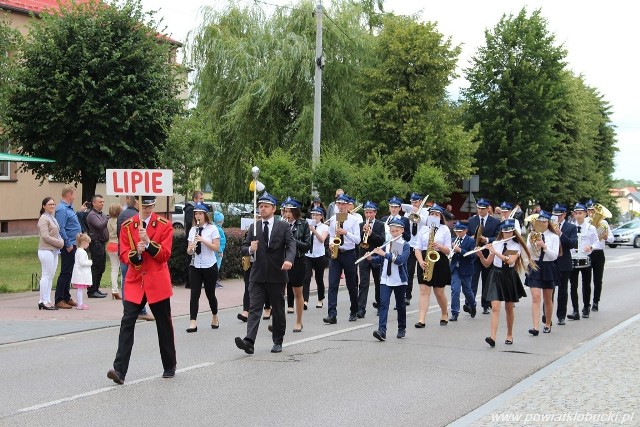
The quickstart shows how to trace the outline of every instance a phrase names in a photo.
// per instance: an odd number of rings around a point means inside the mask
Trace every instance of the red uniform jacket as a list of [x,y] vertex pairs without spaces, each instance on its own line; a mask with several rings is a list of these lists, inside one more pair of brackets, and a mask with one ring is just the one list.
[[150,304],[169,298],[173,295],[168,263],[171,253],[173,238],[173,227],[167,220],[152,213],[148,221],[147,234],[151,242],[140,258],[137,253],[136,248],[139,238],[140,218],[137,214],[122,224],[119,238],[120,248],[119,256],[122,262],[129,264],[125,281],[126,290],[125,295],[125,300],[139,304],[144,294]]

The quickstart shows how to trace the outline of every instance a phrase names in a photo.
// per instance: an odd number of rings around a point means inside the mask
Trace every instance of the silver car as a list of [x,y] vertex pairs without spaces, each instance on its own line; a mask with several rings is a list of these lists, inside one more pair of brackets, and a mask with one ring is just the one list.
[[632,245],[636,248],[640,248],[640,219],[635,219],[631,221],[624,224],[617,228],[612,230],[614,237],[614,242],[607,245],[613,249],[619,245],[624,245],[628,246]]

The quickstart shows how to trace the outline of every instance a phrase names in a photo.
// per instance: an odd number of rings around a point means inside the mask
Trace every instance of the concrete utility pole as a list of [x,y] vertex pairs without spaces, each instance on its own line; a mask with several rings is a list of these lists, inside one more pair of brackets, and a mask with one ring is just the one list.
[[321,99],[322,77],[322,72],[324,64],[322,41],[322,22],[323,8],[320,0],[315,10],[317,26],[316,41],[316,61],[314,85],[315,90],[314,95],[314,115],[313,130],[312,153],[312,167],[315,168],[319,164],[320,158],[321,123]]

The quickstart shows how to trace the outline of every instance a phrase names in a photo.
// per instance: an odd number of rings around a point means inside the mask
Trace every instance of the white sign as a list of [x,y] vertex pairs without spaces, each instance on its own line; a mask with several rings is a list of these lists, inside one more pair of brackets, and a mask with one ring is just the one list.
[[106,191],[107,195],[143,195],[166,196],[173,196],[173,170],[147,169],[106,169]]

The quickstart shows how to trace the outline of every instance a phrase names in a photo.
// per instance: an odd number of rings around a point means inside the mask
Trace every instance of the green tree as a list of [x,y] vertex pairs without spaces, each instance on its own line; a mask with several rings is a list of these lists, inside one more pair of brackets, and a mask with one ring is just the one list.
[[[412,182],[417,171],[430,165],[450,184],[436,190],[440,193],[453,191],[456,181],[471,174],[474,148],[470,134],[464,131],[459,108],[451,103],[447,97],[446,88],[455,76],[454,71],[460,48],[452,46],[451,41],[438,32],[434,23],[417,23],[413,18],[388,15],[383,20],[383,28],[375,40],[371,55],[375,61],[363,70],[360,81],[363,94],[366,98],[365,119],[366,136],[358,145],[359,151],[367,157],[375,154],[383,157],[387,166],[405,182]],[[434,181],[420,179],[413,184],[425,185],[420,190],[429,193]]]
[[[257,4],[249,7],[230,5],[224,9],[209,9],[189,44],[189,61],[197,76],[194,86],[197,106],[214,134],[210,166],[204,173],[215,189],[220,188],[222,199],[236,199],[245,192],[246,165],[254,163],[258,156],[271,153],[277,148],[297,151],[301,162],[308,167],[311,157],[311,139],[313,124],[313,79],[314,75],[316,22],[312,14],[316,3],[304,0],[292,7],[279,8],[268,17]],[[325,20],[324,34],[325,58],[322,106],[322,151],[339,145],[344,153],[351,153],[361,131],[361,103],[354,82],[367,52],[360,40],[369,36],[359,21],[363,13],[361,8],[346,2],[337,2],[331,12],[331,21]]]
[[561,178],[555,167],[560,137],[554,126],[566,95],[566,86],[562,77],[566,53],[563,47],[555,45],[554,36],[548,32],[545,20],[537,10],[529,16],[523,8],[518,15],[503,16],[493,30],[485,32],[486,45],[479,49],[466,73],[470,86],[462,92],[467,103],[467,128],[477,127],[479,131],[476,159],[480,177],[482,194],[498,200],[550,200]]
[[[309,200],[311,184],[311,170],[300,161],[300,155],[293,150],[286,151],[281,148],[276,148],[273,152],[267,155],[263,153],[258,155],[256,164],[260,167],[260,174],[258,180],[265,184],[266,190],[273,195],[281,202],[288,196],[305,203]],[[245,169],[245,190],[251,178],[250,167]]]
[[80,181],[83,186],[83,200],[94,193],[97,182],[104,178],[105,168],[152,168],[157,166],[173,117],[182,110],[182,102],[176,98],[181,88],[176,67],[168,62],[172,47],[159,34],[152,13],[144,13],[139,0],[128,0],[106,5],[98,1],[61,7],[56,15],[41,14],[42,19],[32,20],[29,42],[24,45],[21,64],[7,107],[10,137],[23,154],[55,159],[53,164],[24,164],[25,169],[31,169],[41,180],[51,173],[60,181]]
[[8,92],[15,78],[16,68],[16,52],[18,52],[23,41],[19,32],[9,26],[6,15],[0,11],[0,140],[3,133],[1,130],[6,124],[6,115],[8,96]]

